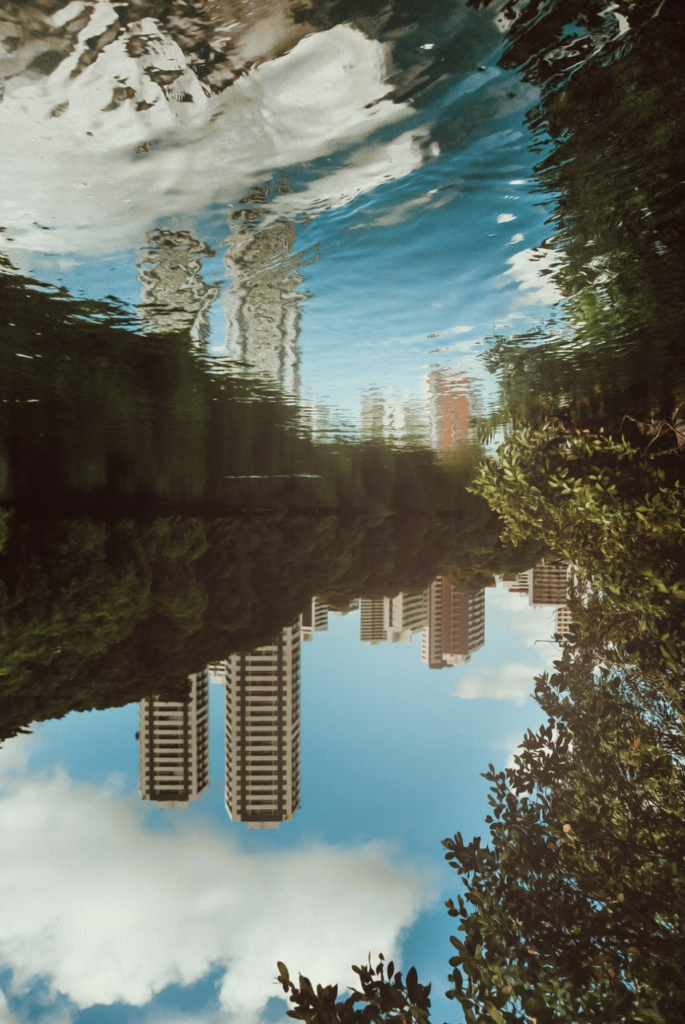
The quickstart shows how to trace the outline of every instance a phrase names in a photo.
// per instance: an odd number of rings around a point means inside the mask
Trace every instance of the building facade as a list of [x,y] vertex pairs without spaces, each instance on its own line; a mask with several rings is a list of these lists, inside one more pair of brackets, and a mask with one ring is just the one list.
[[225,781],[226,807],[231,820],[245,822],[248,828],[277,828],[280,822],[291,820],[300,805],[300,625],[298,621],[282,629],[273,642],[246,654],[233,654],[227,659],[225,693],[226,777]]
[[209,736],[208,671],[190,677],[190,695],[188,701],[166,701],[153,696],[140,702],[139,713],[140,794],[143,800],[155,801],[166,806],[184,806],[191,800],[196,800],[209,786]]
[[485,635],[485,594],[483,590],[468,594],[457,591],[445,576],[438,576],[431,585],[428,594],[428,621],[422,633],[422,660],[432,669],[441,669],[448,665],[464,664],[469,661],[472,654],[484,645]]

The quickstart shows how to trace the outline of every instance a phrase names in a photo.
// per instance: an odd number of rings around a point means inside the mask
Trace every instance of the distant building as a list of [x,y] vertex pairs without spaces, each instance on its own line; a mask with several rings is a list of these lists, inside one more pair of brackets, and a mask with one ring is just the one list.
[[207,788],[209,783],[209,749],[208,672],[192,675],[189,701],[170,701],[154,696],[141,701],[139,711],[140,794],[142,799],[153,801],[172,807],[185,806],[189,801],[197,799]]
[[225,712],[226,747],[226,807],[231,820],[245,822],[248,828],[278,828],[280,821],[290,821],[300,806],[300,621],[283,628],[273,642],[248,653],[230,655],[226,663]]
[[555,633],[562,636],[566,635],[570,632],[570,628],[573,622],[573,615],[568,606],[564,605],[556,609]]
[[415,633],[419,632],[427,622],[428,608],[428,599],[427,590],[413,592],[402,592],[390,598],[360,598],[360,640],[374,644],[383,641],[393,643],[400,642],[409,643]]
[[329,610],[328,605],[314,596],[300,616],[301,639],[306,642],[313,640],[314,633],[328,630],[328,614]]
[[423,629],[427,622],[428,614],[428,590],[413,592],[402,592],[395,597],[384,599],[384,615],[385,639],[389,642],[410,642],[414,634]]
[[361,597],[360,602],[360,641],[374,644],[386,640],[385,615],[385,598],[371,598]]
[[208,663],[207,669],[209,676],[209,682],[222,685],[226,682],[226,662],[224,661]]
[[569,563],[557,563],[549,564],[542,562],[529,571],[529,603],[533,606],[560,606],[567,604],[569,580]]
[[464,664],[469,661],[472,654],[484,645],[485,633],[485,597],[484,590],[469,594],[458,592],[445,576],[440,576],[433,581],[428,593],[428,622],[422,633],[422,659],[431,669],[440,669],[448,665]]
[[351,612],[359,610],[360,606],[360,598],[354,598],[347,601],[337,601],[329,604],[329,614],[337,616],[345,616]]
[[528,595],[530,587],[530,571],[519,573],[510,573],[501,575],[496,577],[497,582],[512,593],[516,593]]

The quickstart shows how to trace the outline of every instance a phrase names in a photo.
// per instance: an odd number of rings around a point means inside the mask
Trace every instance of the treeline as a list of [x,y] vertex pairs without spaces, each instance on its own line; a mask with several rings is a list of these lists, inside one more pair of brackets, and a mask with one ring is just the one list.
[[[444,841],[447,859],[461,877],[457,895],[446,904],[457,928],[449,955],[449,991],[467,1024],[607,1024],[667,1024],[685,1017],[685,1000],[679,969],[685,959],[685,819],[685,687],[681,673],[685,647],[685,465],[679,452],[647,451],[626,441],[551,429],[514,435],[482,469],[474,486],[503,517],[505,541],[524,546],[534,537],[547,543],[550,555],[574,563],[576,576],[575,621],[552,672],[535,680],[535,697],[546,716],[542,727],[525,735],[511,768],[498,773],[491,764],[485,776],[490,784],[485,837],[466,838],[459,832]],[[294,1006],[289,1015],[313,1024],[363,1024],[367,1021],[429,1021],[430,992],[411,969],[404,978],[381,960],[376,967],[359,967],[360,987],[341,1001],[335,985],[321,989],[302,977],[296,984],[280,964],[279,977]]]
[[426,587],[437,574],[447,571],[462,589],[485,585],[499,567],[524,569],[541,557],[537,541],[512,554],[500,541],[500,521],[482,500],[466,494],[462,513],[431,517],[381,514],[351,517],[279,512],[209,519],[177,516],[105,522],[81,516],[54,522],[10,516],[7,541],[0,562],[0,712],[3,736],[9,736],[36,720],[58,717],[70,711],[124,704],[150,693],[182,693],[188,674],[237,650],[250,650],[270,640],[317,595],[339,604],[359,595],[380,596]]
[[465,445],[459,462],[444,467],[430,450],[395,450],[381,439],[319,443],[308,428],[305,414],[290,400],[254,380],[215,373],[184,334],[164,336],[139,334],[120,309],[100,302],[75,301],[65,293],[41,287],[15,274],[0,275],[0,300],[5,311],[0,336],[0,501],[18,504],[26,511],[56,504],[67,509],[86,501],[93,510],[136,510],[142,504],[218,511],[236,505],[364,510],[432,511],[457,505],[478,458],[478,451]]

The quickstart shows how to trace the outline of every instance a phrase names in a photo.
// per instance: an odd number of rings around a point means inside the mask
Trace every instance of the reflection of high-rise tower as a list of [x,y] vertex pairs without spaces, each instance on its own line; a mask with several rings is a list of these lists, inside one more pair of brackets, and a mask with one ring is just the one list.
[[389,389],[382,393],[372,388],[364,392],[361,397],[360,436],[363,440],[389,443],[398,445],[406,443],[421,444],[426,443],[426,436],[423,405],[408,394]]
[[469,441],[470,404],[469,397],[469,381],[464,375],[447,369],[436,369],[428,373],[427,380],[430,428],[430,441],[433,448],[442,453],[450,453],[458,444]]
[[285,627],[273,641],[247,654],[230,655],[226,664],[226,807],[232,821],[244,821],[248,828],[278,828],[278,822],[291,820],[300,805],[300,627],[298,622]]
[[529,571],[530,584],[529,589],[529,603],[534,606],[554,605],[558,606],[565,605],[568,599],[569,567],[567,563],[548,564],[543,562]]
[[422,634],[422,659],[430,668],[439,669],[449,665],[464,664],[470,660],[470,655],[483,646],[485,637],[485,597],[484,590],[468,594],[457,591],[446,577],[437,577],[429,587],[428,606],[428,622]]
[[410,642],[413,635],[425,627],[427,622],[428,608],[428,595],[426,590],[414,592],[402,592],[393,598],[386,598],[384,611],[385,619],[386,639],[390,642]]
[[557,607],[555,615],[555,633],[563,636],[568,634],[573,621],[573,614],[567,605]]
[[220,284],[208,285],[203,279],[201,273],[202,259],[214,255],[213,250],[193,237],[189,232],[159,229],[147,233],[145,246],[139,254],[138,275],[141,286],[141,301],[138,307],[138,315],[143,324],[153,333],[188,332],[195,343],[206,345],[210,339],[209,310],[220,293]]
[[394,643],[399,642],[410,643],[413,635],[425,626],[427,619],[427,591],[402,592],[391,598],[361,598],[360,631],[360,641],[374,644],[383,641]]
[[189,701],[167,701],[154,696],[141,701],[139,711],[140,794],[143,800],[153,800],[171,807],[185,806],[188,801],[197,799],[209,784],[208,672],[190,676],[191,686]]
[[[226,272],[232,283],[225,296],[224,307],[227,323],[227,348],[229,358],[245,364],[256,376],[270,381],[291,392],[297,392],[299,384],[299,340],[302,301],[306,297],[296,289],[305,281],[300,271],[301,256],[293,252],[296,235],[292,222],[276,222],[260,227],[259,223],[266,211],[259,211],[259,205],[268,202],[269,188],[255,188],[242,202],[244,208],[233,213],[229,246],[225,258]],[[289,191],[286,180],[280,179],[276,192]]]
[[328,613],[329,609],[327,604],[323,603],[320,599],[313,597],[303,612],[300,617],[301,636],[303,641],[311,641],[315,633],[328,630]]
[[360,602],[360,641],[375,644],[386,639],[384,607],[385,598],[369,598],[361,597]]

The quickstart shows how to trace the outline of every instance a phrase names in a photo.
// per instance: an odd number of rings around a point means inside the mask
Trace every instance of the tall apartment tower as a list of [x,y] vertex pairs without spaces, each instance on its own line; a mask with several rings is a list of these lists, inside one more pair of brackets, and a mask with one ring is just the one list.
[[385,598],[367,598],[361,597],[360,602],[360,641],[375,644],[386,639],[385,616]]
[[563,636],[570,633],[570,628],[573,622],[573,614],[566,604],[557,608],[555,614],[555,633]]
[[423,630],[421,641],[421,653],[422,661],[432,669],[443,669],[447,663],[443,660],[443,612],[444,602],[443,597],[444,585],[446,581],[444,577],[438,576],[431,584],[428,591],[428,621]]
[[226,754],[226,807],[231,820],[245,822],[248,828],[277,828],[280,822],[291,820],[300,806],[300,626],[299,620],[283,629],[273,642],[246,654],[232,654],[226,661],[225,710]]
[[315,633],[328,630],[328,613],[329,609],[327,604],[323,603],[320,599],[313,597],[310,602],[302,613],[300,617],[301,636],[303,641],[311,641]]
[[140,793],[143,800],[155,801],[168,807],[185,806],[191,800],[196,800],[209,786],[209,739],[208,674],[206,670],[190,677],[190,697],[188,701],[167,701],[154,696],[140,702],[139,717]]
[[532,606],[565,605],[568,599],[569,567],[567,563],[548,564],[543,562],[529,571],[530,584],[529,591],[529,601]]
[[410,643],[413,635],[423,629],[428,619],[428,590],[413,592],[402,592],[395,597],[384,599],[384,623],[387,642],[400,642]]
[[437,577],[430,586],[428,596],[428,622],[422,634],[422,659],[431,669],[439,669],[449,665],[466,664],[474,652],[483,646],[485,637],[485,597],[484,590],[468,594],[458,592],[446,577]]
[[509,592],[528,595],[530,587],[530,571],[526,571],[521,573],[508,573],[500,575],[496,577],[497,582],[506,588]]

